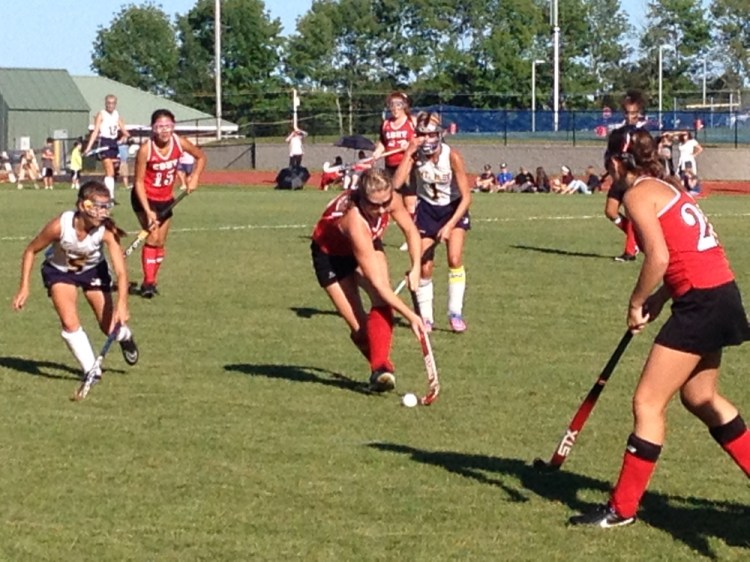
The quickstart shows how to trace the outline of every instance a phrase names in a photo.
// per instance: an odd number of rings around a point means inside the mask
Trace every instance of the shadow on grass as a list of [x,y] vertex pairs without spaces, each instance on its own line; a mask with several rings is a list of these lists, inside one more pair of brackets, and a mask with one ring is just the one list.
[[328,370],[310,366],[279,365],[269,364],[231,364],[223,366],[226,372],[237,372],[252,376],[261,376],[278,379],[283,379],[296,382],[315,383],[351,391],[356,393],[368,395],[380,395],[369,391],[368,382],[355,380],[345,375]]
[[[39,376],[51,379],[71,379],[80,380],[80,371],[67,365],[53,362],[35,360],[17,357],[0,357],[0,366],[12,370],[22,373],[34,376]],[[61,371],[66,374],[57,374],[50,371]]]
[[[579,491],[585,489],[600,491],[604,500],[611,487],[609,482],[562,470],[551,474],[540,473],[524,460],[446,451],[430,451],[393,443],[371,443],[367,446],[383,451],[407,455],[414,461],[442,468],[454,474],[502,489],[512,502],[527,502],[529,493],[564,504],[574,512],[585,511],[593,506],[578,499]],[[711,548],[710,542],[715,537],[729,546],[750,548],[750,534],[747,529],[750,521],[750,507],[739,503],[646,492],[638,515],[643,522],[670,534],[674,538],[705,557],[717,560],[717,555]],[[738,477],[738,485],[743,487],[743,483]]]
[[294,312],[298,317],[308,319],[314,316],[319,315],[326,315],[339,316],[338,312],[334,310],[324,310],[315,308],[307,307],[290,307],[290,310]]
[[604,255],[595,253],[579,252],[575,252],[553,248],[549,248],[521,245],[511,245],[510,248],[533,251],[564,256],[583,257],[605,259],[612,259],[612,255]]

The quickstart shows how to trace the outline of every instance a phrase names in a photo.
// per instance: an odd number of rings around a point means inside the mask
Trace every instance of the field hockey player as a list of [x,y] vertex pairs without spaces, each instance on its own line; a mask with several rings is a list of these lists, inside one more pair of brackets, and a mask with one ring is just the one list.
[[440,115],[434,112],[421,112],[416,119],[416,135],[410,142],[404,157],[393,178],[394,187],[402,186],[416,169],[418,203],[416,211],[416,224],[422,239],[421,249],[425,256],[422,261],[421,279],[417,293],[420,307],[427,329],[431,330],[434,321],[433,308],[433,293],[434,247],[436,242],[446,242],[449,273],[448,278],[448,316],[451,329],[458,333],[466,331],[466,324],[463,317],[463,305],[466,282],[466,276],[463,261],[463,249],[467,232],[470,228],[469,208],[471,203],[471,193],[463,158],[457,150],[444,143]]
[[200,176],[206,164],[205,152],[186,139],[174,133],[175,117],[168,109],[155,110],[151,117],[152,134],[149,140],[141,145],[136,157],[135,174],[135,186],[131,193],[131,204],[142,228],[150,231],[142,250],[142,260],[143,279],[140,289],[141,297],[151,299],[157,292],[157,276],[166,254],[165,245],[173,214],[170,206],[174,200],[173,192],[180,158],[186,152],[192,155],[195,159],[193,170],[186,178],[185,192],[190,193],[197,188]]
[[[381,170],[369,169],[362,174],[357,189],[344,192],[329,203],[314,229],[311,247],[313,264],[319,285],[323,288],[350,329],[352,340],[369,362],[371,371],[370,384],[372,390],[378,392],[392,390],[395,386],[394,366],[390,357],[393,328],[393,309],[407,319],[418,339],[425,328],[422,321],[391,289],[387,262],[382,243],[382,237],[392,217],[403,232],[408,245],[411,263],[408,279],[410,289],[418,285],[420,262],[420,241],[416,227],[404,207],[400,197],[395,197],[390,178]],[[368,294],[372,305],[369,314],[365,312],[359,290],[360,286]]]
[[[124,234],[108,216],[113,203],[108,190],[102,183],[92,181],[84,184],[79,191],[75,210],[67,211],[51,220],[27,246],[22,257],[20,287],[13,300],[13,309],[21,310],[29,298],[31,272],[36,254],[48,247],[42,267],[43,282],[61,322],[63,339],[78,362],[84,375],[90,372],[97,359],[89,339],[81,324],[77,308],[78,287],[82,289],[103,333],[109,334],[118,321],[121,325],[116,337],[120,344],[125,361],[130,365],[137,364],[139,353],[131,332],[126,323],[129,318],[127,272],[119,241],[120,234]],[[105,246],[109,254],[112,268],[117,278],[117,303],[113,304],[109,267],[103,252]]]

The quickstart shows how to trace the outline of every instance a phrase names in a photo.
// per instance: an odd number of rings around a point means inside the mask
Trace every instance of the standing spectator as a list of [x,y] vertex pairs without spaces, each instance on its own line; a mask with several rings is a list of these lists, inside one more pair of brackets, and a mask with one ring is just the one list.
[[548,193],[551,191],[550,180],[544,168],[540,166],[536,168],[535,184],[538,192],[543,193]]
[[129,137],[125,124],[116,108],[117,104],[117,97],[110,94],[105,97],[105,108],[99,111],[95,118],[93,129],[83,154],[89,154],[95,142],[102,151],[98,153],[98,158],[102,163],[105,175],[104,184],[110,192],[113,202],[115,198],[115,166],[119,156],[118,147],[118,137],[123,141]]
[[417,296],[421,312],[428,332],[434,322],[433,307],[433,292],[434,248],[436,243],[445,242],[448,265],[448,316],[451,328],[456,333],[464,332],[467,328],[462,312],[466,282],[466,275],[463,263],[463,251],[467,232],[470,228],[469,208],[472,196],[463,158],[457,150],[444,143],[440,115],[435,112],[420,112],[416,120],[416,135],[410,142],[404,157],[394,177],[394,187],[403,184],[416,168],[418,203],[416,222],[422,241],[421,249],[423,254],[420,280]]
[[131,187],[129,183],[129,159],[131,155],[130,148],[132,141],[131,137],[123,140],[118,146],[118,158],[117,173],[120,177],[122,184],[125,189],[130,189]]
[[486,164],[483,169],[482,173],[476,177],[473,191],[484,192],[491,192],[495,190],[497,185],[497,179],[492,169],[491,164]]
[[704,149],[693,136],[691,132],[687,131],[680,134],[678,149],[679,153],[678,168],[679,172],[682,173],[689,167],[693,173],[697,174],[697,165],[696,158]]
[[184,151],[178,162],[178,169],[177,173],[180,181],[180,185],[179,189],[184,192],[187,188],[187,179],[193,172],[195,163],[195,159],[193,155],[186,151]]
[[80,140],[76,140],[73,145],[70,156],[70,163],[69,168],[71,176],[71,189],[80,189],[80,176],[83,165],[82,150],[82,143]]
[[619,476],[607,502],[584,514],[572,517],[569,523],[604,528],[628,525],[635,521],[640,502],[658,461],[665,439],[667,406],[678,391],[683,406],[704,423],[710,435],[746,475],[750,478],[750,432],[736,407],[718,392],[723,347],[740,345],[750,337],[748,321],[734,275],[714,230],[691,195],[668,183],[653,140],[647,131],[613,131],[608,141],[607,166],[614,180],[627,184],[624,200],[626,211],[635,224],[645,256],[640,273],[630,294],[626,317],[627,329],[637,334],[658,317],[666,301],[672,298],[671,317],[660,327],[640,376],[632,401],[633,429],[628,438]]
[[[107,189],[99,182],[87,182],[79,191],[75,209],[64,212],[50,221],[28,245],[23,254],[19,289],[13,300],[13,309],[20,310],[26,305],[30,292],[30,276],[36,254],[48,248],[42,268],[42,278],[48,294],[60,320],[63,340],[78,362],[85,376],[93,367],[97,360],[88,337],[81,324],[77,308],[78,288],[82,289],[85,298],[94,313],[99,327],[105,334],[109,334],[116,324],[121,323],[117,336],[125,361],[130,365],[137,364],[139,353],[131,332],[126,323],[129,319],[128,302],[128,276],[119,239],[124,234],[109,217],[112,202]],[[109,254],[112,267],[117,277],[117,304],[113,303],[110,270],[104,254],[105,246]],[[101,377],[100,371],[95,377]]]
[[43,186],[45,190],[50,190],[54,189],[54,142],[52,138],[47,138],[41,153]]
[[289,145],[289,168],[293,169],[301,167],[304,153],[303,143],[303,139],[307,136],[307,132],[299,128],[295,127],[291,133],[286,137],[286,141]]
[[664,132],[658,139],[657,150],[660,158],[664,164],[667,174],[671,176],[675,174],[675,168],[673,158],[673,135],[669,132]]
[[174,201],[173,190],[180,156],[186,151],[191,153],[196,159],[194,170],[187,178],[186,192],[190,193],[198,187],[199,178],[206,164],[206,157],[202,150],[186,139],[174,133],[175,116],[168,110],[161,109],[154,111],[151,117],[152,134],[149,140],[141,145],[136,157],[135,178],[134,188],[131,192],[131,204],[142,228],[150,231],[142,250],[143,281],[140,288],[140,293],[143,298],[150,299],[157,294],[157,274],[166,256],[165,245],[171,223],[172,211],[162,214]]
[[[384,171],[372,169],[363,172],[358,188],[344,191],[328,204],[313,230],[311,248],[313,265],[318,281],[350,329],[350,338],[370,364],[370,389],[377,392],[392,390],[395,386],[394,366],[390,358],[395,310],[408,320],[414,333],[420,337],[425,327],[420,318],[391,289],[388,271],[388,263],[383,247],[382,237],[391,219],[395,221],[407,241],[411,263],[407,278],[409,287],[415,289],[419,282],[420,244],[419,234],[411,218],[405,210],[401,198],[395,197],[391,181]],[[366,291],[372,305],[369,313],[365,311],[359,289]]]
[[504,192],[508,191],[513,187],[514,183],[514,177],[512,173],[508,169],[507,164],[504,162],[500,164],[500,170],[497,176],[497,186],[495,192],[499,192],[500,191]]
[[[613,181],[605,201],[605,216],[611,220],[616,226],[625,232],[626,238],[623,253],[613,259],[619,262],[635,262],[638,248],[634,231],[628,218],[619,212],[626,187],[622,181],[618,182]],[[626,95],[621,104],[625,119],[625,124],[621,127],[632,133],[645,126],[646,122],[643,116],[643,110],[646,102],[641,92],[637,90],[630,90]],[[608,157],[605,152],[605,159]]]

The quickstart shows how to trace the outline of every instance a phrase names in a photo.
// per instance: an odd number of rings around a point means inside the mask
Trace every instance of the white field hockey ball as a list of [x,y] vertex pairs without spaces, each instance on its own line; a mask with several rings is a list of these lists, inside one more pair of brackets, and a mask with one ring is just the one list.
[[411,408],[417,406],[418,402],[418,399],[416,395],[412,393],[406,393],[402,398],[401,402],[403,406]]

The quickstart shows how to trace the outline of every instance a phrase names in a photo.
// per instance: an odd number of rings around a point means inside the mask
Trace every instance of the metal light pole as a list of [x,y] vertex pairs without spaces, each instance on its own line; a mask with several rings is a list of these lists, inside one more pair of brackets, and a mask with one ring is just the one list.
[[216,140],[221,140],[222,103],[221,64],[221,10],[220,6],[221,0],[215,0],[215,19],[214,23],[215,27],[215,86],[216,108]]
[[659,45],[658,62],[658,118],[659,128],[662,129],[663,92],[663,49],[673,49],[673,46],[669,45]]
[[541,60],[532,60],[531,85],[531,128],[532,132],[536,132],[536,64],[543,64],[547,61]]
[[551,8],[550,17],[553,30],[553,51],[554,49],[553,65],[554,69],[553,74],[553,89],[554,131],[557,132],[559,128],[559,45],[560,29],[558,19],[558,0],[551,0]]
[[703,61],[703,71],[702,94],[702,104],[705,109],[707,93],[706,89],[707,81],[707,60],[704,56]]

